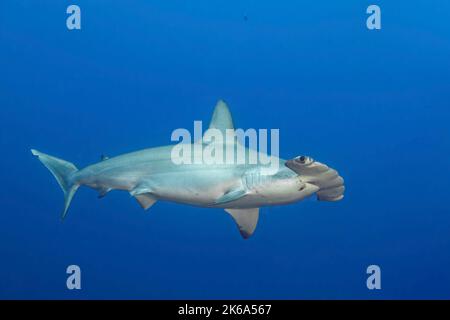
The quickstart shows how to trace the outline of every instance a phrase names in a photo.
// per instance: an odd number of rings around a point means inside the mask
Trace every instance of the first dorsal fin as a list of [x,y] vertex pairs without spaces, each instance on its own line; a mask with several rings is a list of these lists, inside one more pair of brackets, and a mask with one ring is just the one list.
[[235,222],[238,227],[241,236],[245,239],[249,238],[254,232],[256,228],[259,217],[259,208],[249,208],[245,209],[224,209],[231,215]]
[[233,121],[232,118],[231,114],[227,105],[223,100],[219,100],[216,105],[210,122],[209,129],[217,129],[221,131],[223,135],[224,134],[226,133],[226,129],[234,129]]

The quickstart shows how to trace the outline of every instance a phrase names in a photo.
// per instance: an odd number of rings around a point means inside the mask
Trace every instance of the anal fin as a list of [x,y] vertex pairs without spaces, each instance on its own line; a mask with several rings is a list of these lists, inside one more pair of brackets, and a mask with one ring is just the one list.
[[98,190],[98,198],[103,198],[110,190],[111,192],[111,188],[101,188],[99,189]]

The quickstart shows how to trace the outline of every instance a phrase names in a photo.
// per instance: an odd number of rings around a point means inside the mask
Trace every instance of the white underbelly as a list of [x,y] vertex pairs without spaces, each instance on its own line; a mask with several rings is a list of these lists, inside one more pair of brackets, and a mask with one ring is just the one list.
[[162,174],[152,177],[150,182],[155,195],[161,199],[175,202],[207,207],[214,206],[216,200],[222,196],[226,192],[240,184],[240,177],[231,172],[227,172],[218,174],[213,172],[179,172],[176,174]]

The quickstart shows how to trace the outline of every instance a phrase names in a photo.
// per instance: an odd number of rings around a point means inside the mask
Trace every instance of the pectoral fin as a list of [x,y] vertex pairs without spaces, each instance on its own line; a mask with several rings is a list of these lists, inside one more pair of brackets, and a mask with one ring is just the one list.
[[134,196],[140,205],[144,210],[146,210],[152,206],[157,200],[157,198],[150,193],[142,193],[144,194],[139,194]]
[[223,195],[214,202],[217,204],[221,204],[237,200],[241,198],[247,194],[247,191],[243,188],[236,188],[238,189],[233,189],[229,191]]
[[259,216],[259,208],[250,208],[248,209],[225,209],[225,211],[231,215],[235,222],[238,227],[241,236],[245,239],[249,238],[253,233],[255,231]]

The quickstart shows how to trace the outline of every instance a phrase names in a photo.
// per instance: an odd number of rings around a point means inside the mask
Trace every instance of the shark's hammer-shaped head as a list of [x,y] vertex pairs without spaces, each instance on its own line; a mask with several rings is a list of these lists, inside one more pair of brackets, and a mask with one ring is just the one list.
[[311,158],[306,156],[299,156],[295,158],[287,161],[284,164],[290,169],[297,173],[302,182],[314,185],[318,187],[317,195],[317,199],[323,201],[336,201],[341,200],[344,196],[345,187],[343,178],[339,175],[337,171],[319,162],[315,161]]

